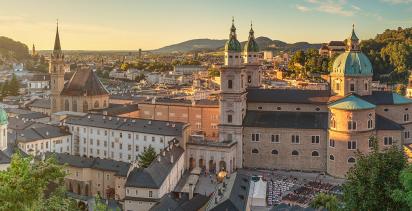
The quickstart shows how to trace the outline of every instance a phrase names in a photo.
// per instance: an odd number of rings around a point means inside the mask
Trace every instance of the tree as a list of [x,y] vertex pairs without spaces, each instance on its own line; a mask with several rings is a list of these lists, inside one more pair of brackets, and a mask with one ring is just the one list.
[[401,149],[400,149],[395,146],[383,151],[379,151],[376,137],[370,137],[370,140],[373,144],[372,152],[366,155],[357,152],[357,163],[347,172],[347,181],[343,186],[343,199],[345,206],[348,210],[403,210],[407,207],[405,203],[399,203],[392,198],[393,191],[402,187],[399,177],[402,170],[406,165],[406,160]]
[[402,188],[400,189],[395,190],[392,196],[392,197],[396,202],[401,203],[406,203],[411,210],[412,210],[412,165],[408,165],[401,173],[400,176],[400,180],[402,184]]
[[[10,166],[6,171],[0,171],[0,210],[10,210],[15,211],[19,210],[23,211],[36,210],[50,210],[54,211],[61,210],[76,210],[73,201],[65,197],[63,184],[65,173],[62,166],[58,165],[56,161],[53,157],[47,159],[43,161],[36,160],[32,157],[24,157],[17,153],[13,155]],[[49,192],[48,197],[46,197],[45,192]],[[56,188],[49,188],[53,186]]]
[[150,146],[144,150],[140,155],[139,153],[138,160],[139,166],[143,168],[147,168],[155,158],[156,158],[157,154],[152,146]]
[[17,79],[15,74],[13,74],[12,79],[10,82],[9,87],[8,86],[9,93],[11,96],[15,96],[19,95],[20,84],[18,80]]
[[339,203],[337,198],[336,197],[336,196],[323,193],[319,193],[310,204],[311,207],[318,209],[326,208],[329,211],[337,211],[339,207]]
[[208,71],[208,75],[211,77],[219,77],[220,75],[220,71],[216,68],[209,68]]
[[108,209],[108,207],[106,203],[104,203],[104,202],[99,195],[96,195],[95,198],[95,204],[94,211],[107,211]]

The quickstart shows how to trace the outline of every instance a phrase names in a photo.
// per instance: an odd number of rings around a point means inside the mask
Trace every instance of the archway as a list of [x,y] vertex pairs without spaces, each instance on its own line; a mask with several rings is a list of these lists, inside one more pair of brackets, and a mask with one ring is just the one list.
[[75,99],[73,99],[72,104],[72,111],[77,112],[77,100]]
[[88,196],[89,196],[89,186],[87,183],[85,186],[85,195]]
[[71,182],[69,182],[69,189],[68,187],[69,191],[69,192],[73,192],[73,188]]
[[215,160],[209,160],[209,172],[212,173],[216,173],[216,162],[213,161]]
[[66,98],[65,103],[65,111],[69,111],[69,102]]
[[85,99],[83,102],[83,112],[87,112],[88,110],[88,103]]
[[95,101],[94,106],[94,108],[98,108],[99,106],[99,101]]
[[205,168],[205,163],[204,159],[199,159],[199,167],[204,170]]
[[77,194],[82,195],[81,192],[81,187],[79,183],[77,185]]
[[219,162],[219,170],[222,171],[224,170],[225,172],[227,170],[226,163],[226,162],[222,160],[222,161]]
[[189,170],[192,170],[196,167],[196,163],[194,158],[192,157],[190,157],[189,162]]

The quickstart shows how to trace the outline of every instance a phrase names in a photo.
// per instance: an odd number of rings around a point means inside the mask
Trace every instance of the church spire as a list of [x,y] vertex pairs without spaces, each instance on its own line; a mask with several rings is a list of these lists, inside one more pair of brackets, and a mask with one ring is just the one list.
[[350,36],[347,41],[347,49],[350,51],[358,51],[360,50],[359,45],[359,39],[356,34],[355,31],[355,26],[353,23],[352,27],[352,31]]
[[56,33],[54,47],[54,51],[61,51],[60,39],[59,36],[58,21],[57,19],[57,22]]
[[237,39],[236,34],[236,28],[234,24],[234,17],[232,17],[232,23],[231,30],[230,34],[229,39]]
[[252,21],[251,21],[249,34],[249,38],[254,38],[254,33]]

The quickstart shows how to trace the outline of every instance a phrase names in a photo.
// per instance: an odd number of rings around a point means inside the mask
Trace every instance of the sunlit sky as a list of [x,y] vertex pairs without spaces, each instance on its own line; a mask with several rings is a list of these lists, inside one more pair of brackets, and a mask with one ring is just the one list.
[[290,42],[307,41],[312,43],[327,42],[331,40],[342,40],[347,37],[354,22],[359,38],[364,39],[371,38],[388,28],[411,27],[412,23],[412,0],[0,0],[0,36],[7,36],[26,44],[30,47],[34,43],[37,49],[52,49],[55,31],[56,19],[59,18],[61,44],[64,50],[134,50],[138,49],[149,50],[184,41],[197,38],[226,39],[228,35],[232,16],[234,16],[239,39],[244,41],[247,37],[250,23],[252,20],[256,36],[266,36],[270,38]]

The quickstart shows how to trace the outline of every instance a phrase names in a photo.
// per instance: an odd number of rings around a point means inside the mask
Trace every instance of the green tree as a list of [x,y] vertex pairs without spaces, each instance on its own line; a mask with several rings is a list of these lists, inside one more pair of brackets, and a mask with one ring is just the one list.
[[[64,193],[63,184],[65,173],[62,166],[58,165],[56,161],[53,157],[49,158],[44,161],[34,160],[34,157],[24,157],[17,153],[18,154],[13,155],[10,166],[6,171],[0,171],[0,210],[9,211],[50,210],[54,211],[61,210],[75,210],[75,205],[70,199],[66,198]],[[45,194],[46,191],[51,193],[46,198]],[[49,188],[54,186],[57,188]]]
[[329,211],[337,211],[339,207],[339,202],[336,196],[328,194],[323,193],[319,193],[310,204],[310,206],[317,209],[321,209],[325,208]]
[[402,188],[395,190],[392,196],[396,202],[401,203],[406,203],[411,211],[412,209],[412,165],[408,165],[401,173],[400,176],[400,180],[402,184]]
[[406,86],[404,84],[400,84],[396,86],[395,92],[400,95],[405,95],[406,93]]
[[139,153],[138,160],[139,166],[143,168],[147,168],[156,157],[157,155],[154,148],[151,146],[150,146],[144,150],[140,155]]
[[104,203],[104,199],[103,201],[99,195],[96,195],[95,198],[95,204],[94,211],[107,211],[108,209],[108,207],[106,203]]
[[209,68],[208,71],[208,75],[211,77],[219,77],[220,75],[220,71],[216,68]]
[[9,87],[8,86],[9,93],[11,96],[15,96],[19,95],[20,84],[18,80],[17,79],[15,74],[13,74],[12,79],[10,82]]
[[344,194],[343,198],[345,206],[348,210],[404,210],[407,206],[403,203],[399,203],[392,198],[393,191],[402,187],[399,177],[402,170],[406,165],[406,160],[401,149],[394,146],[384,151],[379,151],[376,137],[370,137],[370,140],[373,144],[372,152],[366,155],[357,152],[357,162],[348,172],[346,177],[347,181],[343,186],[343,190]]

